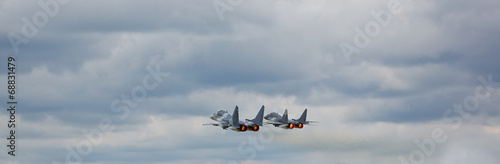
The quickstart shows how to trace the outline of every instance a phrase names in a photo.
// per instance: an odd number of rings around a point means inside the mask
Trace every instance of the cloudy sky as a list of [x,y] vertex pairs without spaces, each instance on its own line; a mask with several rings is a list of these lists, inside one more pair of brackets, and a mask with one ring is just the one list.
[[[0,159],[10,164],[25,163],[63,163],[78,162],[87,164],[184,163],[329,163],[349,164],[368,163],[471,163],[500,164],[500,66],[500,2],[493,0],[468,1],[464,0],[376,0],[372,1],[352,0],[283,0],[263,1],[232,0],[132,1],[110,0],[66,1],[46,0],[34,1],[0,0],[0,49],[2,69],[7,67],[7,57],[15,56],[16,64],[18,108],[16,118],[17,149],[15,158],[8,155],[7,140],[3,138]],[[301,129],[286,130],[264,125],[259,132],[238,133],[201,125],[212,122],[208,117],[219,109],[233,110],[236,104],[240,109],[240,118],[253,118],[262,104],[266,106],[265,113],[289,111],[290,118],[298,118],[305,108],[309,110],[307,119],[321,122]],[[3,69],[1,76],[2,105],[0,135],[8,138],[7,86],[7,70]]]

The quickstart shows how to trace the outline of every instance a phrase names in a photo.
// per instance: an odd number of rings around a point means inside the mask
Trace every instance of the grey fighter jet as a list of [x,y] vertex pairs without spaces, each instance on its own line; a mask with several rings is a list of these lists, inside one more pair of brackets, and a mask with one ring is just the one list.
[[303,127],[305,124],[314,123],[314,121],[306,121],[307,111],[307,109],[305,109],[303,113],[299,119],[296,119],[288,120],[288,112],[286,108],[283,116],[282,116],[275,112],[268,114],[264,117],[266,120],[270,120],[266,123],[271,124],[272,124],[276,127],[281,127],[287,129],[299,128],[303,128]]
[[257,131],[259,130],[259,126],[262,126],[263,114],[264,110],[264,106],[263,105],[261,109],[255,118],[251,120],[247,118],[245,122],[239,120],[238,106],[236,106],[234,110],[233,115],[231,115],[225,110],[220,110],[212,115],[210,118],[213,120],[217,121],[217,123],[213,123],[203,124],[204,125],[220,126],[224,129],[227,130],[228,128],[235,131],[239,132],[243,132],[247,130]]

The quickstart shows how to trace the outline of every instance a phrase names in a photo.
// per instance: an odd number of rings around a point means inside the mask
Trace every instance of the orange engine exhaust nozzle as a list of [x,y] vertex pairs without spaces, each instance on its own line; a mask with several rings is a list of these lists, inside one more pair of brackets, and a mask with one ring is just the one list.
[[258,131],[259,130],[259,126],[257,125],[256,124],[253,128],[254,131]]
[[246,131],[247,129],[248,128],[244,125],[242,126],[241,127],[241,131]]
[[293,124],[289,124],[288,128],[289,127],[291,129],[295,128],[294,127],[294,125]]

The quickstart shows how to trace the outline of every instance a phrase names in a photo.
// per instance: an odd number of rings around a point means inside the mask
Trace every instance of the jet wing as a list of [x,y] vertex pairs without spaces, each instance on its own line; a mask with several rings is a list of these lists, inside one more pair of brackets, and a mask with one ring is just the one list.
[[267,124],[275,124],[276,126],[276,124],[280,125],[283,124],[283,123],[275,121],[267,121]]
[[216,123],[206,123],[202,125],[207,126],[211,126],[209,125],[214,126],[220,126],[225,127],[229,126],[229,123],[225,122],[220,122]]

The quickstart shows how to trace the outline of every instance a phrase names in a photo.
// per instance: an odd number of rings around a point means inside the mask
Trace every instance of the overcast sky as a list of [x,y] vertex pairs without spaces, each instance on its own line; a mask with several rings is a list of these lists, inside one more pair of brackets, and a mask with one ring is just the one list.
[[[347,1],[335,0],[219,0],[197,1],[193,0],[165,1],[156,0],[140,1],[109,0],[65,1],[46,0],[34,1],[0,0],[0,50],[3,68],[7,67],[7,56],[16,56],[17,96],[19,101],[16,120],[17,142],[16,157],[8,156],[7,140],[3,139],[0,159],[10,164],[79,162],[87,164],[184,163],[327,163],[351,164],[368,163],[424,163],[467,164],[471,163],[494,164],[500,163],[500,66],[500,2],[495,0],[418,0],[351,0]],[[286,107],[290,118],[298,118],[304,109],[308,109],[308,120],[320,122],[302,129],[286,130],[265,125],[260,131],[239,133],[201,124],[213,122],[208,117],[221,108],[232,112],[237,104],[241,118],[254,118],[262,104],[266,106],[265,113],[276,112],[282,114]],[[0,133],[6,138],[8,134],[6,105],[2,105]],[[3,100],[7,100],[7,69],[1,75]]]

